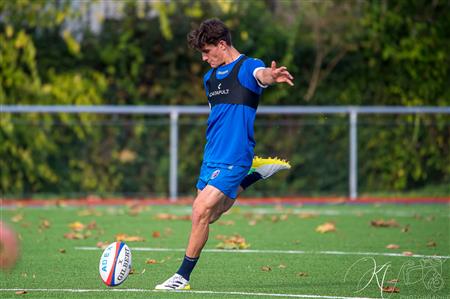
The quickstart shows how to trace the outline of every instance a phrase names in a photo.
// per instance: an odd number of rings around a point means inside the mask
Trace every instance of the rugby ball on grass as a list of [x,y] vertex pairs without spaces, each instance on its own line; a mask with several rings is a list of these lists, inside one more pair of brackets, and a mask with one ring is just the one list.
[[104,283],[108,286],[112,287],[117,286],[124,282],[130,273],[132,260],[131,251],[125,243],[121,242],[113,242],[104,250],[100,259],[99,268],[100,275]]

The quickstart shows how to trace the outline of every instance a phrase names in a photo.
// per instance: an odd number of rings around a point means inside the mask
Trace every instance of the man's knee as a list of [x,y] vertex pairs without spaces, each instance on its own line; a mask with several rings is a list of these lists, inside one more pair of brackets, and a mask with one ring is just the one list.
[[209,220],[212,214],[212,209],[204,205],[194,203],[192,214],[192,221],[194,224],[208,221],[209,223]]
[[226,211],[225,206],[229,206],[226,201],[226,196],[218,189],[214,187],[208,186],[199,193],[193,204],[192,219],[193,225],[200,223],[204,224],[207,223],[212,223],[219,219],[222,214]]
[[211,224],[217,221],[225,211],[220,207],[213,208],[209,208],[201,207],[193,210],[193,214],[192,218],[194,223],[206,222],[206,221],[210,224]]

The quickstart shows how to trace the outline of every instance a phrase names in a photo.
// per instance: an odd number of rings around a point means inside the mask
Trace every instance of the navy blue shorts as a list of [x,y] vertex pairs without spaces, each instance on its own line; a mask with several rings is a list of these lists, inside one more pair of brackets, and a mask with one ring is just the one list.
[[246,167],[233,165],[214,163],[203,163],[201,167],[200,174],[196,187],[200,190],[203,190],[208,184],[217,188],[227,196],[232,199],[236,199],[237,195],[238,188],[250,169],[251,166]]

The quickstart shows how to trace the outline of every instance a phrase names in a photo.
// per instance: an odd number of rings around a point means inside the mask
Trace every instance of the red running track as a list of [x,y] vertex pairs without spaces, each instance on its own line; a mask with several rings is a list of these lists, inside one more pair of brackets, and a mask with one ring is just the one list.
[[[244,205],[272,205],[276,204],[287,205],[311,205],[334,204],[376,204],[374,203],[393,204],[450,204],[450,197],[431,197],[411,198],[389,197],[384,198],[366,197],[353,200],[343,197],[282,197],[260,198],[244,198],[238,198],[237,204]],[[104,206],[127,205],[190,205],[194,199],[193,197],[183,197],[176,200],[171,200],[167,198],[122,198],[118,199],[90,197],[79,199],[50,199],[46,200],[38,199],[0,199],[0,204],[5,207],[20,206],[34,206],[38,207],[49,206]]]

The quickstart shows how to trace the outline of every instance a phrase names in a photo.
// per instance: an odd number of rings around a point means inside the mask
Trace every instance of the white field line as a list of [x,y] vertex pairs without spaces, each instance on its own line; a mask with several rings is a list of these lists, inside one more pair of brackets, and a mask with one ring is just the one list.
[[[271,208],[267,207],[248,207],[238,205],[230,210],[229,214],[236,215],[249,213],[254,214],[268,215],[277,214],[285,214],[289,215],[291,214],[308,213],[315,214],[318,216],[360,216],[376,214],[395,217],[414,217],[420,214],[424,217],[431,215],[438,217],[450,217],[450,214],[444,215],[436,215],[431,211],[427,211],[424,213],[389,210],[385,208],[379,210],[367,209],[350,209],[346,210],[330,209],[297,208],[293,208],[286,206],[282,209]],[[166,212],[177,214],[190,214],[193,209],[189,206],[167,206]],[[243,210],[242,207],[246,207]],[[450,213],[450,207],[448,209]]]
[[320,295],[294,294],[270,293],[263,293],[241,292],[212,291],[198,291],[194,290],[184,291],[158,291],[146,289],[110,289],[112,288],[104,289],[48,289],[44,288],[34,289],[6,288],[2,288],[0,291],[16,291],[39,292],[59,292],[76,293],[99,292],[123,292],[160,293],[164,293],[168,295],[173,292],[176,293],[181,293],[188,294],[192,293],[197,294],[212,294],[231,295],[254,296],[279,297],[294,298],[309,298],[332,299],[373,299],[375,298],[357,297],[334,296]]
[[[378,215],[396,217],[415,217],[418,213],[424,217],[431,215],[438,217],[445,217],[450,218],[450,214],[444,215],[440,214],[436,215],[433,211],[427,211],[423,213],[388,210],[384,207],[383,210],[353,209],[346,210],[326,209],[296,208],[291,208],[286,205],[286,209],[278,210],[274,208],[269,208],[253,207],[245,208],[238,212],[232,209],[229,213],[236,215],[248,213],[265,215],[282,214],[287,214],[310,213],[315,214],[318,216],[360,216],[377,214]],[[167,206],[162,210],[155,213],[167,212],[179,215],[191,214],[192,210],[191,206]],[[44,206],[42,207],[30,207],[33,209],[60,209],[62,207]],[[13,210],[18,207],[6,207],[1,207],[6,210]],[[65,209],[78,209],[81,207],[75,207],[69,206]],[[236,208],[240,209],[240,207],[248,207],[246,206],[241,206],[237,205]],[[112,207],[115,209],[119,209],[122,207]],[[450,208],[448,205],[447,208],[450,212]]]
[[[450,259],[450,256],[421,255],[417,254],[410,255],[406,255],[399,253],[390,253],[368,252],[354,252],[332,251],[311,251],[289,250],[252,250],[248,249],[238,250],[214,249],[205,249],[201,252],[218,253],[222,253],[263,254],[296,254],[327,255],[348,255],[379,256],[402,257],[422,258],[439,259]],[[183,252],[186,250],[182,248],[158,248],[136,247],[130,248],[134,251],[164,252]],[[82,246],[80,247],[75,247],[75,250],[86,250],[91,251],[102,250],[97,247],[92,247]]]

